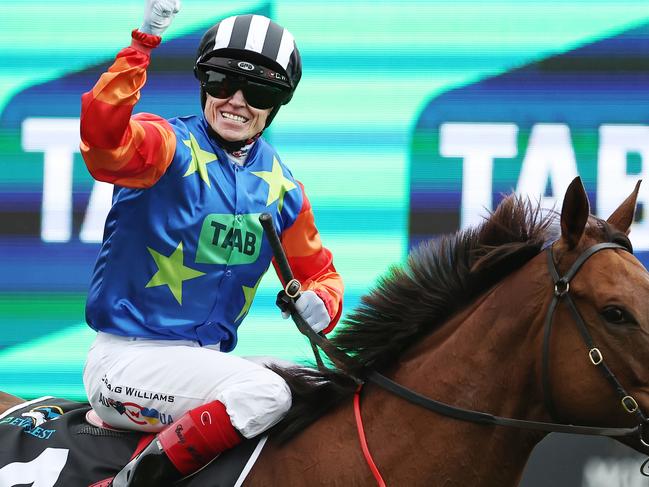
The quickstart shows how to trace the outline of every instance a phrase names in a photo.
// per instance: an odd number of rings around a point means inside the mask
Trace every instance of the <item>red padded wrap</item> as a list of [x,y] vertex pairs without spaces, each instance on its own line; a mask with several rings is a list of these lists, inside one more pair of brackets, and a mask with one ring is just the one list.
[[161,37],[151,34],[144,33],[139,31],[138,29],[134,29],[131,33],[132,39],[137,41],[143,45],[149,48],[154,48],[159,45],[161,41]]
[[165,453],[180,473],[187,475],[194,472],[204,466],[220,453],[233,447],[241,442],[241,437],[232,425],[224,405],[217,400],[190,411],[158,434],[158,439]]

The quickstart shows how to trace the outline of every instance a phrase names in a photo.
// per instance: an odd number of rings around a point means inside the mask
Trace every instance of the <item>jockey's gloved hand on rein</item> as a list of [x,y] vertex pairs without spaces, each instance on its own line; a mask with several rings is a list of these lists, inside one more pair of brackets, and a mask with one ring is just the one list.
[[[316,333],[326,329],[330,322],[330,317],[324,303],[315,292],[308,290],[303,292],[295,302],[295,307],[299,314]],[[285,320],[290,317],[290,312],[285,300],[288,299],[282,290],[278,295],[276,304],[282,311],[282,316]]]
[[146,3],[145,8],[144,19],[142,25],[139,29],[140,32],[161,36],[170,25],[175,15],[180,10],[181,0],[145,0]]

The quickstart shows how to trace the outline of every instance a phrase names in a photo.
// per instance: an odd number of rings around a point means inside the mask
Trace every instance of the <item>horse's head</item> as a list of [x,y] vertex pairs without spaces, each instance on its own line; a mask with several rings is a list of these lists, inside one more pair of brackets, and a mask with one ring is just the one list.
[[[633,426],[642,422],[644,414],[649,414],[649,273],[633,255],[627,235],[633,221],[639,182],[631,195],[604,221],[590,215],[588,199],[580,179],[576,178],[567,189],[561,213],[561,237],[552,247],[553,260],[556,265],[555,282],[559,276],[566,276],[570,283],[559,282],[554,294],[566,292],[557,302],[556,312],[546,319],[545,374],[544,393],[548,407],[560,421],[605,426]],[[629,441],[630,446],[649,454],[649,447],[638,441]],[[620,245],[616,246],[600,245],[606,242]],[[644,439],[649,442],[649,430]]]

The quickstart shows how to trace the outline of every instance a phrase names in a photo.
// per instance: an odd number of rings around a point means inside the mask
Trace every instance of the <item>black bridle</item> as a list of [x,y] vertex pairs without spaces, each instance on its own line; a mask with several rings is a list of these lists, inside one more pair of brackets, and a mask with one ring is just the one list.
[[[554,295],[547,312],[544,327],[543,357],[542,362],[543,377],[542,381],[545,405],[548,412],[553,419],[557,417],[551,390],[549,369],[550,339],[553,321],[553,315],[559,303],[563,300],[567,305],[588,350],[588,357],[591,363],[598,368],[617,394],[623,408],[627,413],[637,415],[640,429],[649,421],[634,398],[629,395],[605,362],[602,352],[597,348],[587,327],[570,294],[570,282],[587,259],[599,251],[606,249],[619,249],[629,251],[624,246],[614,243],[599,243],[585,250],[573,264],[564,276],[559,276],[555,266],[551,246],[546,250],[548,269],[554,283]],[[640,433],[639,438],[645,445],[649,447]]]
[[[598,367],[605,377],[611,384],[620,398],[622,407],[627,413],[636,415],[639,423],[633,427],[599,427],[516,419],[498,416],[483,412],[461,408],[429,398],[403,386],[375,371],[369,371],[365,378],[353,377],[360,385],[368,381],[412,403],[442,415],[464,421],[488,425],[504,426],[539,431],[636,439],[649,449],[649,442],[644,439],[644,428],[649,421],[634,398],[629,395],[606,364],[600,349],[596,347],[583,319],[569,293],[571,281],[585,262],[594,254],[605,249],[618,249],[629,251],[624,246],[614,243],[599,243],[588,248],[580,255],[564,276],[559,276],[555,266],[551,246],[546,249],[548,267],[554,286],[554,295],[546,313],[542,351],[542,385],[546,409],[553,420],[557,417],[551,392],[549,369],[550,355],[550,339],[554,314],[561,300],[566,302],[588,349],[589,359],[594,366]],[[289,302],[292,317],[300,332],[310,340],[320,367],[321,362],[316,345],[321,348],[334,364],[342,370],[352,370],[356,365],[354,359],[336,347],[321,334],[315,333],[294,308],[293,303]],[[282,247],[271,220],[268,225],[269,214],[264,222],[264,215],[259,217],[273,251],[283,280],[289,286],[294,279]]]

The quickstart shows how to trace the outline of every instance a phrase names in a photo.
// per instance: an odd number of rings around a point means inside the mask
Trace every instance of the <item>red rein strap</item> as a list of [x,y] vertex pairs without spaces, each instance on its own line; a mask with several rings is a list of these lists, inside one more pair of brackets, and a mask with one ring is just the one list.
[[360,393],[363,385],[359,385],[354,396],[354,412],[357,428],[361,448],[366,461],[379,487],[386,487],[386,484],[381,475],[373,459],[368,447],[361,416],[360,403]]

